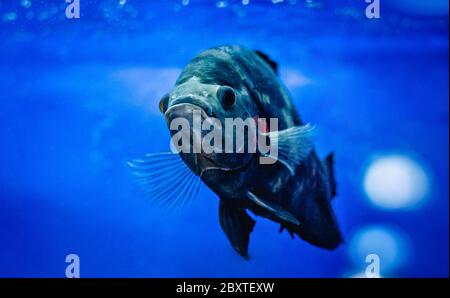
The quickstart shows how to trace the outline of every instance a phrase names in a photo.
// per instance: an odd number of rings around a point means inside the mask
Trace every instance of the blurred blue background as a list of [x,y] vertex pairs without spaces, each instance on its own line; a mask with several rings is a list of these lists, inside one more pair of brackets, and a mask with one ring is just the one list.
[[[65,277],[65,256],[74,252],[80,256],[82,277],[336,277],[360,276],[365,272],[365,256],[372,253],[380,255],[381,275],[388,277],[448,276],[449,193],[448,188],[448,110],[448,0],[380,0],[380,19],[365,18],[365,0],[205,1],[145,1],[129,0],[81,1],[81,19],[65,18],[66,1],[0,0],[0,277]],[[317,125],[316,147],[320,157],[335,151],[338,195],[333,204],[346,241],[334,252],[322,250],[278,231],[274,223],[258,218],[250,243],[251,261],[245,261],[232,250],[218,223],[218,199],[206,188],[191,205],[178,211],[161,209],[151,204],[142,191],[134,186],[126,161],[148,153],[168,150],[169,134],[157,106],[160,97],[172,87],[183,66],[200,51],[221,44],[238,44],[267,52],[279,65],[282,79],[289,89],[304,120]]]

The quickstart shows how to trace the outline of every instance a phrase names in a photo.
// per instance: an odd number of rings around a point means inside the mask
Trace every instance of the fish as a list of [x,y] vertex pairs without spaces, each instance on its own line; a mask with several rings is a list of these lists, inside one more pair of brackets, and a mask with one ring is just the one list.
[[[187,64],[177,79],[172,90],[160,99],[159,108],[165,119],[172,137],[172,151],[152,153],[129,163],[137,182],[148,194],[152,200],[164,206],[180,206],[194,200],[203,184],[211,189],[219,199],[219,220],[220,226],[235,251],[245,259],[249,259],[249,240],[258,216],[280,224],[280,233],[286,230],[292,238],[296,236],[315,246],[329,250],[337,248],[343,240],[332,206],[332,200],[336,195],[336,183],[334,173],[334,154],[330,153],[321,161],[315,151],[312,139],[315,133],[315,126],[303,123],[288,91],[279,78],[278,64],[264,52],[236,45],[227,45],[208,49],[200,53]],[[223,152],[215,147],[211,150],[174,150],[174,137],[185,140],[192,145],[208,134],[195,128],[195,114],[202,120],[213,124],[224,125],[227,119],[259,119],[255,138],[250,137],[244,138],[244,146],[248,146],[257,139],[270,148],[276,148],[274,155],[270,150],[238,151],[237,142],[233,143],[235,151]],[[182,133],[171,125],[178,119],[184,119],[189,128]],[[228,134],[221,132],[218,136],[218,143],[237,137],[234,131]],[[277,119],[274,124],[266,119]],[[271,162],[260,162],[266,157]]]

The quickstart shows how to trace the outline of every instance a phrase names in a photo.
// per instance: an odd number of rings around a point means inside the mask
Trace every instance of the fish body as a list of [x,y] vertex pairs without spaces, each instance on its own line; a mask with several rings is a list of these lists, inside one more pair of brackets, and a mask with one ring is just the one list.
[[[264,53],[237,46],[221,46],[204,51],[192,60],[184,69],[177,80],[172,91],[162,98],[160,106],[173,137],[178,133],[171,125],[174,119],[184,118],[192,125],[195,121],[192,115],[195,110],[203,120],[213,117],[223,126],[226,118],[255,119],[278,119],[276,134],[271,131],[271,126],[265,131],[259,131],[258,137],[266,137],[271,145],[278,144],[278,155],[273,163],[261,163],[262,152],[213,152],[205,153],[179,152],[179,156],[188,169],[184,177],[199,177],[219,198],[219,219],[221,227],[232,245],[241,256],[248,258],[249,238],[256,221],[247,213],[248,209],[255,215],[267,218],[280,224],[280,232],[285,229],[293,236],[294,234],[314,245],[328,249],[334,249],[341,243],[342,237],[331,206],[331,201],[336,193],[333,166],[333,154],[328,155],[323,161],[319,159],[314,149],[310,138],[312,127],[303,123],[295,108],[288,92],[277,75],[277,64]],[[146,159],[131,163],[135,170],[141,174],[141,180],[145,186],[159,186],[152,182],[147,168],[143,169],[143,165],[158,164],[158,155],[151,155]],[[192,141],[198,136],[203,137],[204,133],[191,129],[189,133]],[[234,135],[221,134],[223,142]],[[193,184],[191,179],[184,182]],[[172,193],[171,201],[175,200]]]

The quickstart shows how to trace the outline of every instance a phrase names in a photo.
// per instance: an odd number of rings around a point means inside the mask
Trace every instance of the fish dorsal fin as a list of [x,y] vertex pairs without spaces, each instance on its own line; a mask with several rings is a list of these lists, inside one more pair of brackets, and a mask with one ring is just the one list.
[[251,192],[249,192],[251,191],[247,192],[247,196],[251,201],[255,203],[259,206],[270,212],[280,219],[284,221],[289,222],[297,226],[301,223],[289,212],[283,209],[282,207],[272,203],[267,202],[258,197]]
[[276,75],[277,73],[278,75],[278,64],[269,57],[268,55],[261,51],[257,50],[253,51],[262,59],[267,63],[268,63],[271,68],[272,68]]
[[269,137],[271,150],[267,156],[277,160],[285,166],[294,177],[296,166],[298,165],[308,157],[313,148],[313,144],[311,140],[315,126],[308,124],[302,126],[295,126],[279,131],[273,131],[266,133],[260,133],[263,135]]
[[248,253],[249,238],[255,224],[255,222],[247,213],[243,207],[237,205],[227,201],[226,199],[221,199],[219,207],[219,219],[221,227],[234,249],[243,257],[247,259],[249,258]]
[[136,179],[137,184],[146,191],[153,201],[163,206],[184,205],[192,200],[197,196],[201,183],[201,179],[189,169],[177,153],[167,152],[148,154],[143,158],[134,160],[128,163],[129,167],[131,168]]

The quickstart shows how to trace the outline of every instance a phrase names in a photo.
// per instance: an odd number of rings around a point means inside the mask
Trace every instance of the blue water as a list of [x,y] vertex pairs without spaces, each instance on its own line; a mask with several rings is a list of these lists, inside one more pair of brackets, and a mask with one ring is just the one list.
[[[390,234],[392,242],[371,235],[365,251],[380,255],[381,275],[397,277],[448,276],[449,231],[448,50],[448,1],[381,0],[380,19],[366,19],[364,0],[328,1],[253,1],[244,6],[240,1],[81,1],[81,19],[66,19],[64,1],[6,1],[0,0],[0,277],[65,277],[65,256],[71,253],[79,254],[81,277],[343,277],[365,272],[364,248],[358,249],[358,233],[372,227]],[[334,252],[325,251],[278,232],[278,226],[259,217],[250,242],[251,261],[242,260],[231,248],[218,223],[218,198],[206,188],[191,205],[179,210],[165,210],[153,205],[133,183],[125,162],[146,153],[168,150],[169,134],[157,106],[160,97],[170,89],[183,66],[200,51],[221,44],[238,44],[264,51],[279,63],[280,75],[288,87],[304,120],[317,125],[316,148],[320,156],[335,151],[338,195],[333,204],[346,241]],[[428,181],[424,197],[415,208],[384,209],[372,204],[364,188],[365,174],[372,158],[391,154],[409,157],[422,169]],[[400,190],[416,188],[399,180]]]

